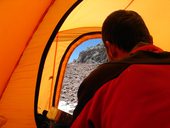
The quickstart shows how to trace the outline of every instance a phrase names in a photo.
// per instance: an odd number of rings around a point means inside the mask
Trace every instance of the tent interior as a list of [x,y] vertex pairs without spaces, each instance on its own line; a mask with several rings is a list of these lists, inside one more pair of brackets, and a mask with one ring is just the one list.
[[77,46],[88,39],[101,38],[101,27],[104,20],[111,12],[120,9],[124,9],[137,11],[143,18],[150,31],[151,35],[153,36],[154,44],[167,51],[170,51],[169,39],[170,27],[170,0],[155,0],[157,1],[149,0],[95,0],[45,0],[41,1],[29,0],[21,1],[23,0],[4,0],[0,2],[0,13],[1,17],[0,24],[1,28],[0,33],[0,41],[1,39],[0,48],[0,74],[1,78],[0,83],[0,127],[7,128],[15,127],[20,128],[25,128],[36,127],[37,118],[36,117],[37,114],[42,114],[43,110],[48,110],[52,107],[57,107],[59,102],[60,93],[64,74],[67,63],[71,54]]

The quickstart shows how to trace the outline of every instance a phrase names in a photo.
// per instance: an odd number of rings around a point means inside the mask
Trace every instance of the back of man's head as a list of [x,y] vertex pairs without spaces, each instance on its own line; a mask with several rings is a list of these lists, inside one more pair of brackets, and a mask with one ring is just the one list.
[[152,38],[147,27],[146,26],[141,16],[137,13],[133,11],[122,10],[118,10],[110,14],[106,19],[103,24],[102,29],[102,37],[104,42],[107,41],[116,45],[121,49],[128,52],[130,51],[140,42],[152,43]]

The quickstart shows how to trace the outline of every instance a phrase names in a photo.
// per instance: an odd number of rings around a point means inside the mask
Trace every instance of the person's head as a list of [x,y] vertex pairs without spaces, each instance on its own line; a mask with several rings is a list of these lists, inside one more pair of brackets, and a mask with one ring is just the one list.
[[[129,53],[139,42],[152,43],[152,37],[149,32],[149,31],[144,22],[142,18],[139,14],[134,11],[126,10],[119,10],[110,14],[105,20],[102,27],[102,38],[108,52],[108,47],[109,47],[113,45],[117,47],[117,48],[125,53]],[[114,53],[112,54],[117,54],[113,52],[115,51],[111,51]],[[109,46],[108,45],[109,43]],[[116,55],[115,56],[116,58]],[[120,56],[119,57],[120,59]]]

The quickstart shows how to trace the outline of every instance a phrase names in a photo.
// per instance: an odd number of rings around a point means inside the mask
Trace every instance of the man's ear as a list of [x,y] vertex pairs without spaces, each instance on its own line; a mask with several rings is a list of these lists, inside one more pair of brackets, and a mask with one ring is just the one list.
[[123,58],[127,56],[128,54],[129,56],[129,53],[121,49],[116,45],[111,43],[108,41],[105,42],[105,43],[107,51],[108,56],[110,61],[111,61]]
[[107,51],[107,55],[108,53],[109,60],[113,60],[117,55],[116,48],[114,44],[112,44],[108,41],[105,42],[105,43]]

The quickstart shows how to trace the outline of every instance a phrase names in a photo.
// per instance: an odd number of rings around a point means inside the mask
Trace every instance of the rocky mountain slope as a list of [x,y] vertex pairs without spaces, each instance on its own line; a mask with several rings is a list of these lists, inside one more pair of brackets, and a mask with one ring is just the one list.
[[78,59],[73,62],[77,63],[91,63],[96,64],[105,63],[107,61],[107,57],[105,49],[103,43],[100,43],[95,46],[87,48],[87,50],[80,52]]
[[61,106],[61,108],[65,107],[67,109],[63,110],[66,111],[70,113],[72,113],[77,103],[77,93],[79,86],[84,79],[88,76],[90,72],[96,68],[99,64],[107,62],[105,49],[102,43],[99,44],[95,46],[91,47],[90,47],[80,53],[78,59],[74,60],[73,62],[68,64],[66,70],[63,82],[63,85],[61,94],[60,98],[60,102],[59,109]]

